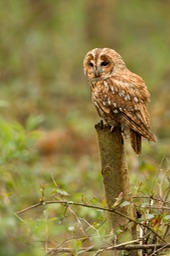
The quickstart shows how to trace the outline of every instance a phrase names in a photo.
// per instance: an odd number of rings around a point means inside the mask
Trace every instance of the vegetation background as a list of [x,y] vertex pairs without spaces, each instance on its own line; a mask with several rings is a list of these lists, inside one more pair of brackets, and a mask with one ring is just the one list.
[[[54,1],[40,0],[7,0],[0,2],[0,105],[1,112],[0,125],[0,209],[1,213],[0,224],[0,255],[42,255],[47,248],[57,246],[65,241],[75,248],[82,246],[82,240],[73,239],[85,231],[96,238],[106,234],[106,229],[102,226],[106,216],[101,212],[84,208],[69,209],[68,217],[61,205],[46,206],[38,207],[19,215],[17,212],[44,199],[66,199],[70,201],[89,202],[104,202],[102,182],[94,124],[99,120],[95,110],[91,103],[89,88],[83,74],[82,62],[86,52],[96,47],[109,47],[114,49],[122,55],[129,69],[143,77],[151,94],[152,101],[149,105],[152,127],[158,138],[158,143],[154,145],[143,141],[143,154],[137,158],[127,144],[127,156],[134,194],[141,191],[143,195],[163,195],[168,185],[169,166],[170,124],[170,67],[169,63],[170,51],[170,0],[135,1],[101,0],[96,1],[86,0],[58,0]],[[77,216],[81,217],[85,224],[82,231],[78,225]]]

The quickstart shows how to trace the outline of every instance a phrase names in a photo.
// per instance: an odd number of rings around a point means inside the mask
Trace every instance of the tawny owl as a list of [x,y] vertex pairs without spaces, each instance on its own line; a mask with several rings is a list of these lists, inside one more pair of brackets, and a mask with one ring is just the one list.
[[141,151],[141,138],[142,136],[151,141],[156,142],[156,136],[152,132],[150,128],[150,119],[147,107],[147,103],[150,99],[150,95],[142,78],[128,70],[121,56],[114,50],[107,48],[95,48],[86,54],[84,61],[84,72],[90,84],[92,95],[92,100],[100,116],[111,126],[120,126],[122,131],[129,130],[130,132],[130,138],[132,147],[138,155]]

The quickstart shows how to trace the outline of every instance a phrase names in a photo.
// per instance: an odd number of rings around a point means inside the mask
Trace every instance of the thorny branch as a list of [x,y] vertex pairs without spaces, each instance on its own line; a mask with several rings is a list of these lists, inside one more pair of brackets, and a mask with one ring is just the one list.
[[96,209],[104,211],[113,212],[119,215],[120,216],[125,218],[130,221],[135,223],[136,224],[146,228],[150,231],[164,243],[166,243],[164,239],[155,231],[149,226],[146,224],[140,222],[127,216],[120,212],[115,209],[111,209],[99,206],[97,206],[81,203],[69,201],[47,201],[49,200],[45,201],[40,200],[40,202],[34,205],[28,207],[24,209],[17,212],[17,215],[19,215],[25,212],[43,205],[54,204],[60,204],[66,206],[64,207],[68,207],[70,205],[85,207],[89,208]]

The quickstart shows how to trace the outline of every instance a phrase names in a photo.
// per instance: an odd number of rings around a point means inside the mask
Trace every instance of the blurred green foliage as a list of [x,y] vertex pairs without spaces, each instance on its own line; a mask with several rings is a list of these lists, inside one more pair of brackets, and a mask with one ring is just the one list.
[[[17,211],[36,203],[42,198],[42,189],[46,199],[63,199],[101,203],[104,197],[102,191],[102,180],[95,135],[93,127],[97,120],[97,115],[91,103],[89,88],[83,76],[82,61],[87,51],[95,47],[110,47],[118,51],[123,57],[129,69],[143,77],[151,93],[151,100],[150,108],[152,127],[158,138],[158,143],[154,146],[147,142],[143,142],[143,154],[137,160],[132,150],[127,147],[129,167],[131,171],[131,182],[135,184],[133,193],[142,193],[146,195],[157,194],[157,181],[160,188],[168,186],[165,177],[169,175],[169,145],[170,117],[169,84],[170,78],[169,55],[170,35],[169,31],[170,17],[170,1],[155,0],[145,1],[135,0],[123,1],[113,0],[100,1],[60,0],[55,1],[39,0],[7,0],[0,2],[0,86],[1,90],[0,103],[1,114],[0,123],[0,206],[1,213],[0,228],[0,255],[19,255],[23,256],[32,255],[42,255],[46,246],[51,247],[61,243],[65,239],[80,235],[74,213],[69,212],[68,217],[64,216],[64,208],[60,206],[44,206],[27,211],[23,216],[15,215]],[[84,228],[89,235],[93,235],[93,244],[100,243],[107,233],[104,213],[90,209],[78,208],[78,215],[89,222]],[[47,140],[43,144],[38,142],[43,130],[46,131]],[[82,240],[73,240],[69,243],[76,248],[82,245]],[[57,132],[50,135],[51,129]]]

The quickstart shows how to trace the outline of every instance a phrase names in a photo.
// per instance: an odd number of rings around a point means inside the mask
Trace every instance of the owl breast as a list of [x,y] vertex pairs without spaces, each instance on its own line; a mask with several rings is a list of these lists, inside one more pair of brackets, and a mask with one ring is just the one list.
[[117,84],[113,82],[113,79],[107,78],[107,79],[95,82],[93,82],[92,87],[92,100],[99,114],[108,124],[112,126],[119,125],[125,125],[123,114],[125,112],[133,111],[132,107],[131,106],[131,100],[130,96],[126,91],[122,89],[123,90],[118,89],[119,85],[115,85]]

